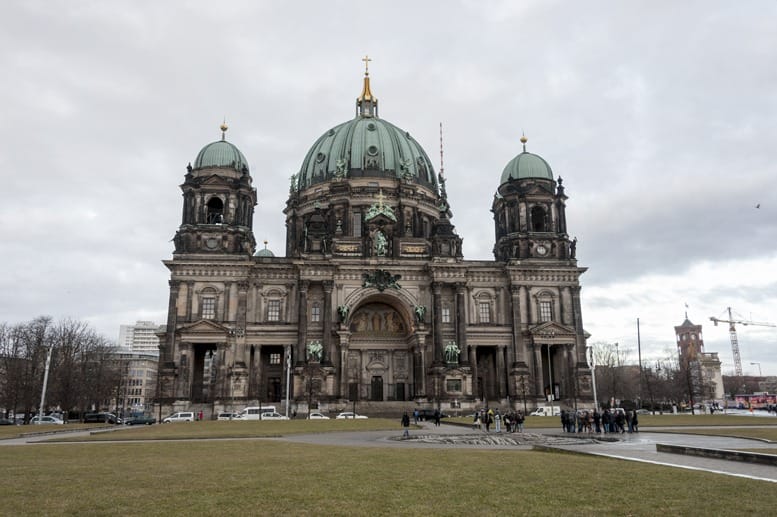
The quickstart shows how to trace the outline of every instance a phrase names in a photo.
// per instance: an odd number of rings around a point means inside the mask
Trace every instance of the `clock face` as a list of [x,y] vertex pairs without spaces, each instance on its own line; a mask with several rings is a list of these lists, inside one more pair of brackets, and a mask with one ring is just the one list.
[[210,249],[215,249],[218,245],[218,240],[214,238],[211,237],[206,240],[206,246]]
[[541,256],[545,256],[549,250],[542,244],[538,245],[535,247],[537,254]]

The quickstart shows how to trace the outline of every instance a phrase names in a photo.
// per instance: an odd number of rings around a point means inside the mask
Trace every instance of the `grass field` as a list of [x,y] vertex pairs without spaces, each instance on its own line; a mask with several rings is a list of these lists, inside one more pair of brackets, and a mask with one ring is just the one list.
[[[651,465],[577,455],[516,451],[323,447],[259,439],[246,441],[143,442],[71,444],[48,444],[3,448],[0,463],[3,479],[2,515],[123,515],[492,515],[730,515],[765,514],[777,504],[777,491],[771,483]],[[724,494],[758,493],[758,497],[720,497]]]
[[35,434],[51,432],[57,432],[66,429],[71,430],[90,429],[112,427],[110,424],[72,424],[62,425],[45,424],[41,425],[20,425],[0,426],[0,439],[13,438],[31,434]]

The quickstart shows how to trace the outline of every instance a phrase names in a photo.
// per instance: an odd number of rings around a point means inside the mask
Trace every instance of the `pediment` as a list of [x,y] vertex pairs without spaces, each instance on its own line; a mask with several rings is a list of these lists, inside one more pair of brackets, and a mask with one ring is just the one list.
[[200,320],[182,328],[177,331],[181,334],[194,334],[218,336],[225,336],[229,333],[229,329],[226,327],[210,320]]
[[573,341],[575,337],[575,329],[572,327],[560,324],[556,322],[545,322],[529,328],[529,332],[535,339],[535,341],[545,341],[555,342],[561,340],[565,342]]

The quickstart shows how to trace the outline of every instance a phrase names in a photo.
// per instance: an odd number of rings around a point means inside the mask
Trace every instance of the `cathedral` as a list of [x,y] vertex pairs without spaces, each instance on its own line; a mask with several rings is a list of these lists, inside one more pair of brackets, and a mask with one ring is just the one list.
[[486,405],[522,409],[550,403],[572,406],[582,401],[590,405],[593,400],[581,309],[579,276],[587,270],[578,266],[565,215],[567,197],[562,182],[543,158],[526,150],[526,138],[522,137],[523,150],[492,175],[495,189],[492,205],[494,232],[493,260],[464,260],[461,239],[453,224],[443,171],[436,172],[425,150],[409,133],[379,116],[378,101],[371,89],[369,71],[365,71],[353,118],[328,129],[310,146],[298,172],[292,174],[285,209],[286,239],[284,256],[277,256],[265,246],[257,251],[253,228],[257,193],[245,155],[225,138],[227,127],[222,125],[222,138],[203,147],[187,170],[181,185],[183,206],[172,259],[163,261],[170,271],[168,319],[160,329],[159,410],[203,410],[205,414],[267,403],[304,414],[311,410],[336,411],[353,407],[370,415],[417,407],[438,408],[453,414]]

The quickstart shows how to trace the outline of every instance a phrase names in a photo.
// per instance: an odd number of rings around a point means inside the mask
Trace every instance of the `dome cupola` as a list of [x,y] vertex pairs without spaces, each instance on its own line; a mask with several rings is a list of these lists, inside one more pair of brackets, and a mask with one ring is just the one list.
[[523,147],[523,152],[512,159],[505,167],[502,174],[500,184],[503,184],[511,180],[531,179],[541,179],[554,180],[553,172],[549,164],[541,157],[526,151],[526,146],[527,138],[522,135],[521,140]]
[[247,160],[241,151],[233,144],[225,140],[225,134],[228,128],[225,123],[220,126],[222,133],[222,139],[208,144],[200,150],[196,158],[193,166],[193,170],[208,168],[231,168],[238,172],[247,174],[249,170]]
[[363,177],[393,177],[417,182],[437,191],[437,180],[431,161],[419,143],[406,131],[378,117],[378,100],[371,91],[368,71],[365,70],[363,89],[356,101],[356,114],[355,118],[331,128],[316,140],[308,152],[295,179],[297,189],[305,189],[315,184],[336,179]]

